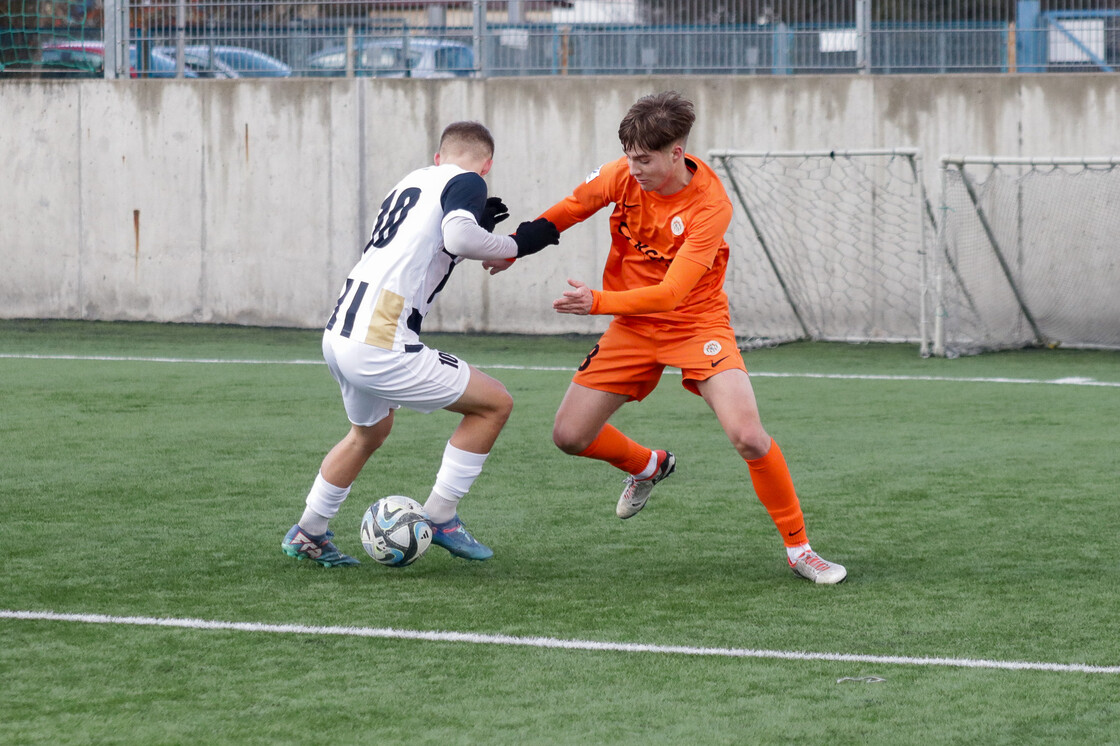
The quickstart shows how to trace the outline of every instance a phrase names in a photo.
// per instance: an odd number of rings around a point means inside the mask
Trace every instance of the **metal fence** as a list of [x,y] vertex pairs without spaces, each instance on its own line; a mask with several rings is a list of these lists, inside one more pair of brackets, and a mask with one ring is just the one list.
[[304,76],[475,77],[562,75],[717,74],[777,75],[847,73],[981,73],[1083,71],[1112,72],[1120,66],[1120,0],[995,0],[934,2],[911,0],[429,0],[406,2],[383,0],[313,2],[185,0],[0,0],[0,73],[6,75],[176,77]]

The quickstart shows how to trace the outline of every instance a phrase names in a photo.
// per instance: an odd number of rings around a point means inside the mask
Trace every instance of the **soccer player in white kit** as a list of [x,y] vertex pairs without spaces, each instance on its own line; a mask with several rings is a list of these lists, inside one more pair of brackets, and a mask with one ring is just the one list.
[[308,494],[304,513],[283,539],[282,550],[291,557],[312,560],[327,567],[357,565],[359,561],[338,551],[328,527],[362,468],[391,432],[396,408],[403,406],[426,414],[442,408],[463,416],[445,448],[432,492],[423,506],[433,526],[433,542],[460,558],[488,560],[494,552],[467,532],[457,512],[458,501],[470,490],[511,411],[513,399],[501,383],[450,354],[429,348],[419,340],[420,325],[457,264],[465,258],[491,262],[529,255],[560,241],[556,227],[544,218],[521,223],[513,236],[492,234],[495,224],[509,216],[499,198],[488,197],[484,177],[491,169],[495,142],[486,127],[477,122],[454,122],[444,129],[433,165],[411,172],[383,200],[370,240],[349,275],[323,335],[322,349],[329,368],[340,387],[351,430],[328,453]]

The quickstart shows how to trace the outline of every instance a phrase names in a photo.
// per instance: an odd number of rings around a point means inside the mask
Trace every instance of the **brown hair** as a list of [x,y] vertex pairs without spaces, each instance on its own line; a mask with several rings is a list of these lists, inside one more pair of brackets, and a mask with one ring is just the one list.
[[444,129],[439,142],[439,151],[449,153],[461,153],[465,152],[482,159],[492,158],[495,147],[494,139],[486,126],[476,121],[458,121],[450,124]]
[[618,135],[624,150],[638,148],[649,151],[658,151],[666,149],[675,143],[687,139],[695,119],[694,105],[674,90],[641,97],[630,109],[620,124]]

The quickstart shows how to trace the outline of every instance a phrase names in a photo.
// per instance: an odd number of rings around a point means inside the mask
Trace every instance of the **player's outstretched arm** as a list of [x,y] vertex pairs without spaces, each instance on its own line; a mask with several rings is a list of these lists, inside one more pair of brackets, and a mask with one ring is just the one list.
[[517,245],[517,254],[518,258],[536,253],[548,246],[558,244],[560,235],[556,226],[546,218],[542,217],[535,220],[522,222],[511,236]]
[[623,291],[593,291],[580,281],[568,280],[573,289],[567,290],[553,302],[554,310],[560,313],[605,315],[632,315],[664,312],[674,310],[698,282],[707,268],[703,265],[685,258],[678,257],[672,263],[664,279],[659,284]]
[[495,196],[487,197],[485,183],[479,173],[470,172],[460,174],[449,180],[441,196],[441,205],[444,211],[441,227],[445,249],[453,255],[466,259],[483,260],[506,259],[517,256],[518,248],[516,242],[508,235],[493,233],[495,226],[509,217],[509,210],[501,199]]
[[509,235],[488,233],[473,215],[463,209],[445,216],[442,226],[445,249],[451,254],[467,259],[482,260],[507,259],[517,256],[517,244]]
[[510,258],[489,258],[482,262],[483,268],[493,275],[511,268],[516,258],[536,253],[549,245],[557,244],[559,240],[559,232],[551,222],[543,218],[524,222],[519,225],[517,233],[510,236],[517,246],[517,256]]

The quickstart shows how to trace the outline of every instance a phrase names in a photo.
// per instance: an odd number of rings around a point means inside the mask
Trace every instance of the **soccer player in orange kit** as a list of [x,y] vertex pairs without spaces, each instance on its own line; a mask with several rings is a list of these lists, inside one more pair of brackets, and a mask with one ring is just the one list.
[[692,103],[673,91],[641,97],[622,120],[618,133],[625,156],[596,170],[566,198],[543,213],[561,232],[611,204],[611,247],[603,275],[603,290],[594,290],[576,279],[552,305],[558,313],[614,315],[609,327],[579,367],[556,414],[553,440],[563,452],[608,462],[627,473],[626,485],[615,511],[620,518],[629,518],[644,508],[654,485],[674,473],[675,454],[637,444],[607,421],[625,402],[642,400],[654,390],[666,365],[681,369],[685,388],[703,397],[747,466],[754,489],[785,542],[788,565],[796,575],[821,584],[839,584],[848,574],[842,565],[824,560],[810,547],[801,508],[783,453],[761,424],[755,395],[730,323],[728,300],[723,286],[730,248],[724,238],[732,217],[732,205],[714,170],[684,150],[695,116]]

